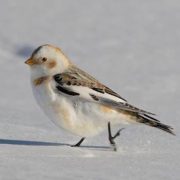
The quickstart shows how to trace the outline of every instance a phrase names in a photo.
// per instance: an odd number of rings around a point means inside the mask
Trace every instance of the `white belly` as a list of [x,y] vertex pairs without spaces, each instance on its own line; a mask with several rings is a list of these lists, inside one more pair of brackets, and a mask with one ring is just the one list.
[[52,89],[51,85],[49,83],[45,83],[35,87],[33,86],[33,92],[37,102],[40,106],[44,112],[55,124],[64,129],[74,134],[84,137],[92,136],[97,134],[104,130],[107,126],[107,122],[109,121],[113,124],[127,124],[126,116],[116,111],[109,111],[106,109],[102,109],[102,107],[98,104],[81,100],[76,97],[71,97],[61,94],[56,94]]

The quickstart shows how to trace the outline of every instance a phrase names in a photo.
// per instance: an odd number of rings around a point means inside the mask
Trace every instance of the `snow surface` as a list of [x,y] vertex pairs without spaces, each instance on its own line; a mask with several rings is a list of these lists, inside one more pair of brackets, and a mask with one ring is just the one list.
[[[125,0],[114,1],[104,0],[93,1],[81,0],[46,0],[32,1],[18,0],[0,0],[0,7],[0,134],[0,180],[49,180],[60,179],[67,180],[71,179],[76,180],[82,179],[113,180],[121,179],[132,180],[180,180],[180,120],[180,42],[180,0]],[[117,141],[119,147],[118,152],[113,152],[108,148],[107,131],[92,139],[87,139],[82,148],[72,148],[67,145],[77,142],[79,138],[62,131],[46,118],[36,104],[32,95],[29,79],[29,69],[23,63],[29,56],[34,48],[45,43],[50,43],[61,47],[75,63],[121,94],[133,104],[156,113],[161,121],[174,127],[177,136],[172,136],[156,129],[141,125],[137,126],[128,126]]]

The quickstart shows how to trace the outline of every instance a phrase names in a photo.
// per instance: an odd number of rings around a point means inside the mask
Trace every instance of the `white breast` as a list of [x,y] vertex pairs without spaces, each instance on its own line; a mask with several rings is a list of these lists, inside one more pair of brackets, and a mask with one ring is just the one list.
[[54,85],[51,80],[41,84],[37,86],[32,85],[33,93],[37,102],[44,112],[55,124],[64,129],[74,134],[84,137],[92,136],[97,134],[102,131],[107,127],[107,122],[110,121],[115,124],[118,123],[123,123],[128,121],[120,121],[120,119],[124,119],[124,116],[115,111],[109,112],[102,112],[101,106],[98,104],[82,100],[83,99],[70,97],[63,94],[56,93],[54,89]]

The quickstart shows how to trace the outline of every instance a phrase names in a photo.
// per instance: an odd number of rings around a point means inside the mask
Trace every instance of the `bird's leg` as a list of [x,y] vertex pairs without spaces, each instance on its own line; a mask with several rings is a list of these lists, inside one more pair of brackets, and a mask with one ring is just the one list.
[[117,149],[116,144],[114,140],[116,137],[120,136],[120,133],[124,128],[119,129],[115,135],[113,137],[111,131],[111,125],[109,121],[108,123],[108,134],[110,143],[113,147],[114,151],[118,150]]
[[121,131],[125,129],[126,128],[122,128],[118,130],[116,134],[112,137],[114,139],[119,136],[120,136]]
[[84,140],[85,138],[84,137],[79,140],[81,141],[77,141],[79,142],[74,145],[71,145],[71,147],[79,147]]
[[111,125],[109,121],[108,123],[108,133],[110,144],[113,145],[115,144],[114,140],[112,136],[111,129]]

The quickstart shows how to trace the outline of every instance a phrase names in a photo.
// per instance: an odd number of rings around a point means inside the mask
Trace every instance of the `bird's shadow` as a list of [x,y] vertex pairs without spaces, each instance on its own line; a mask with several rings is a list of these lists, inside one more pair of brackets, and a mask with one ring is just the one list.
[[[7,145],[13,145],[28,146],[65,146],[72,147],[72,145],[71,144],[63,143],[48,142],[40,141],[34,141],[24,140],[4,139],[0,139],[0,145],[6,144]],[[102,150],[111,150],[111,147],[109,146],[93,146],[87,145],[83,145],[77,148],[83,148],[95,150],[97,149]]]
[[0,139],[0,144],[15,145],[30,146],[68,146],[68,144],[62,143],[49,142],[37,141],[21,140],[4,139],[3,139]]

